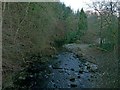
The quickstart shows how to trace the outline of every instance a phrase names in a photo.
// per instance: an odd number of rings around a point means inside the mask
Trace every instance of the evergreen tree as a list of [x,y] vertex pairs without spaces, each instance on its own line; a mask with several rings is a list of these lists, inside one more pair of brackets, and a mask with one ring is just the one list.
[[79,17],[78,27],[78,31],[79,35],[82,35],[86,32],[87,28],[87,16],[84,11],[83,8],[82,8],[80,12]]

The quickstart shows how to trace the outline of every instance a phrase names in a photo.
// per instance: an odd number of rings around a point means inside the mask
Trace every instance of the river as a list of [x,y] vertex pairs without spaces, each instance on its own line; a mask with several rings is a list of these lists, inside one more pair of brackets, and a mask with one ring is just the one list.
[[50,77],[47,77],[46,81],[43,81],[47,83],[44,86],[44,88],[91,88],[95,87],[95,84],[97,80],[98,72],[96,71],[91,71],[89,66],[88,68],[88,63],[90,62],[83,62],[83,60],[76,57],[76,55],[70,52],[63,52],[59,53],[53,61],[55,63],[51,63],[49,66],[49,67],[51,71],[51,72],[48,76]]

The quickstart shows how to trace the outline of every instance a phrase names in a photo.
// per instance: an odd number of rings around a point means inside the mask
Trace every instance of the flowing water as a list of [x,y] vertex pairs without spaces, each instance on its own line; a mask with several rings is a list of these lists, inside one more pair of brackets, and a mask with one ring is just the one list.
[[49,74],[49,78],[45,80],[47,81],[44,82],[47,82],[45,86],[43,87],[50,88],[90,88],[95,87],[95,83],[97,80],[98,73],[96,72],[91,72],[88,67],[87,68],[86,62],[83,62],[72,53],[68,52],[64,52],[60,53],[54,61],[54,63],[50,64],[49,67],[51,69],[51,73]]
[[65,51],[61,52],[57,55],[45,65],[40,63],[36,62],[33,64],[29,64],[31,65],[21,72],[15,77],[18,77],[18,79],[15,79],[15,86],[16,84],[18,88],[25,88],[33,90],[39,90],[39,88],[95,88],[96,86],[96,82],[98,79],[99,73],[98,75],[97,65],[93,64],[89,62],[87,62],[81,58],[79,58],[74,54],[70,52],[63,52]]

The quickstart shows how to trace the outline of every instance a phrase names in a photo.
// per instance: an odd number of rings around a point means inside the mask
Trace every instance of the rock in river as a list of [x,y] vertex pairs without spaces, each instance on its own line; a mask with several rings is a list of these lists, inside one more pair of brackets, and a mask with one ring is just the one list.
[[75,78],[71,78],[70,81],[73,82],[75,81]]
[[73,86],[73,88],[78,86],[76,84],[72,84],[70,85],[72,89]]

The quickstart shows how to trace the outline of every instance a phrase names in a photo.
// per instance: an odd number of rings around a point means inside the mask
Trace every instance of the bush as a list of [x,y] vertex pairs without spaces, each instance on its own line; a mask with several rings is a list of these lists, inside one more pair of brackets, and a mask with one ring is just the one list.
[[110,51],[114,49],[114,43],[104,43],[99,47],[108,51]]
[[74,43],[77,39],[77,32],[76,31],[73,31],[69,32],[66,36],[66,43]]
[[65,44],[65,39],[56,39],[55,41],[54,39],[55,47],[60,47]]

